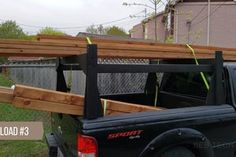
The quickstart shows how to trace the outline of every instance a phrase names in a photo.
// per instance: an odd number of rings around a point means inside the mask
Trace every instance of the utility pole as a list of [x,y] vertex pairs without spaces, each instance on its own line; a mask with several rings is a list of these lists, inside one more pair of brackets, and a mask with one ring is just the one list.
[[155,10],[155,11],[154,15],[155,13],[154,17],[155,19],[154,18],[155,26],[155,41],[157,41],[157,16],[156,18],[157,14],[157,0],[154,0]]
[[147,16],[147,8],[145,8],[144,11],[145,16],[144,16],[146,20]]
[[210,42],[210,21],[211,7],[211,2],[212,1],[208,0],[208,16],[207,29],[207,46],[209,46]]
[[142,6],[152,9],[154,12],[154,19],[155,17],[154,22],[154,29],[155,29],[154,31],[155,41],[157,41],[157,17],[156,19],[157,13],[157,9],[160,8],[156,6],[158,5],[160,1],[164,4],[161,0],[149,0],[154,6],[154,7],[147,4],[141,3],[128,3],[124,2],[123,5],[128,6],[136,5],[137,6]]

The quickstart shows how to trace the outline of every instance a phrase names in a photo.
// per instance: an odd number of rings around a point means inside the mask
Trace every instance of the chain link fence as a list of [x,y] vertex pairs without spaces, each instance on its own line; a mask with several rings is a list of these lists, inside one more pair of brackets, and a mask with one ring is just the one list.
[[[105,95],[117,94],[134,93],[140,93],[144,92],[145,84],[147,78],[147,74],[145,73],[109,73],[105,74],[101,73],[102,74],[98,74],[98,87],[100,94]],[[99,59],[98,63],[103,64],[148,64],[149,62],[148,60],[138,59]]]
[[[0,141],[0,156],[3,157],[42,157],[47,156],[47,146],[44,138],[43,140],[39,141]],[[4,104],[0,104],[0,121],[3,122],[20,121],[18,122],[29,121],[38,121],[43,122],[44,128],[45,133],[50,131],[51,130],[50,117],[50,113],[30,110],[21,109],[13,107],[12,105],[3,103]],[[0,86],[10,86],[15,82],[10,80],[6,75],[0,74]]]
[[[55,84],[56,80],[55,75],[56,74],[54,69],[55,67],[54,63],[47,61],[41,62],[18,62],[12,63],[6,66],[2,66],[4,74],[0,74],[0,86],[10,86],[16,83],[21,84],[44,88],[51,89],[55,89]],[[43,140],[39,141],[0,141],[0,157],[47,157],[48,151],[46,141],[44,137]],[[24,122],[24,121],[28,122],[35,121],[43,122],[44,133],[49,133],[51,130],[51,114],[47,112],[43,112],[39,111],[31,110],[16,108],[11,105],[7,104],[0,104],[0,121],[5,121],[9,122],[14,121]]]

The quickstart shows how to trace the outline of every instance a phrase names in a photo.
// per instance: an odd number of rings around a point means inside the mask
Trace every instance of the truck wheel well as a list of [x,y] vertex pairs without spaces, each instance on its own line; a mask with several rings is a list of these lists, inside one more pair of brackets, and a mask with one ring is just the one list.
[[190,149],[184,146],[176,146],[172,147],[167,149],[166,148],[164,152],[161,153],[163,154],[158,155],[154,154],[153,157],[158,157],[156,156],[165,157],[174,157],[172,156],[179,157],[197,157],[195,153]]
[[175,129],[167,131],[161,134],[152,140],[144,149],[140,154],[139,157],[143,157],[152,156],[154,153],[158,155],[158,157],[164,152],[169,149],[181,146],[185,147],[191,151],[197,156],[206,157],[213,157],[213,151],[212,146],[209,140],[203,134],[196,130],[188,128],[177,128],[179,129]]
[[[168,154],[180,154],[179,156],[175,155],[172,155],[172,156],[177,157],[210,157],[212,156],[207,153],[201,151],[203,150],[197,148],[194,144],[183,144],[179,145],[172,145],[162,148],[162,149],[155,152],[154,153],[151,157],[172,157]],[[164,153],[167,153],[168,155],[163,156]],[[169,152],[171,153],[168,153]],[[186,153],[186,156],[185,155]]]

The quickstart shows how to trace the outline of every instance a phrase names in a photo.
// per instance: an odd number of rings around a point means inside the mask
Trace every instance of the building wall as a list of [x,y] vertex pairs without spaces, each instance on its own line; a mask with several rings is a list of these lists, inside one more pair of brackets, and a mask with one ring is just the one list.
[[[150,19],[142,23],[141,23],[133,27],[131,34],[131,37],[134,38],[146,39],[155,40],[155,21],[154,19]],[[165,41],[165,37],[166,33],[165,25],[162,21],[163,17],[163,13],[162,15],[158,15],[156,18],[157,22],[157,39],[159,42],[163,42]]]
[[[157,16],[157,40],[160,42],[164,42],[165,40],[165,35],[166,31],[165,30],[165,26],[163,22],[162,23],[163,15],[159,15],[161,16]],[[147,39],[155,40],[155,20],[153,19],[149,21],[148,21],[146,25],[147,27]]]
[[139,24],[134,26],[131,32],[131,38],[143,39],[144,37],[143,24],[141,23]]
[[[206,2],[193,2],[191,3],[179,3],[175,6],[174,25],[174,41],[178,43],[186,43],[202,45],[207,45],[207,34],[208,12],[208,7]],[[211,2],[210,26],[210,32],[209,45],[213,46],[228,47],[236,47],[236,17],[236,2]]]

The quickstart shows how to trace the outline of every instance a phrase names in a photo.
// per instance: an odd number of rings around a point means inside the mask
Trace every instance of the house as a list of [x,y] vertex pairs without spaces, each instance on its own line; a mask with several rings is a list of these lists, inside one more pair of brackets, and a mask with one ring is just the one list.
[[173,0],[166,6],[171,18],[168,20],[171,21],[170,28],[172,30],[172,34],[174,39],[174,42],[179,43],[187,43],[192,44],[205,45],[225,47],[236,47],[236,0],[210,0],[210,2],[207,0]]
[[155,23],[156,21],[157,37],[157,41],[162,42],[164,42],[167,34],[166,29],[165,23],[163,20],[165,15],[164,12],[161,12],[156,15],[157,16],[152,16],[146,19],[145,19],[138,24],[134,26],[133,27],[131,31],[130,30],[131,38],[142,39],[156,40],[155,39]]

